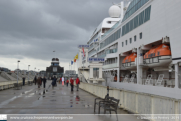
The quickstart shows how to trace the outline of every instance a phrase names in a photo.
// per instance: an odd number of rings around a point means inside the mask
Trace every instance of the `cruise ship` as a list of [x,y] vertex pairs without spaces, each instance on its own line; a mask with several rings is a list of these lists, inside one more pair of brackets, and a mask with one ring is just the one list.
[[[81,56],[82,52],[80,47],[79,60],[79,74],[80,78],[84,78],[86,83],[94,83],[98,85],[108,86],[119,89],[132,91],[140,93],[150,94],[162,96],[177,99],[181,99],[181,33],[181,6],[180,8],[181,2],[180,0],[132,0],[126,3],[123,1],[118,4],[115,4],[110,7],[109,12],[110,18],[105,18],[95,30],[91,36],[85,44],[89,44],[89,48],[84,50],[86,54],[86,57],[82,59]],[[93,66],[93,70],[90,70],[90,66],[97,63],[92,61],[92,63],[87,61],[88,58],[103,58],[105,62],[100,62],[97,64],[102,68],[96,68],[96,66]],[[89,78],[91,73],[93,73],[93,77]],[[93,78],[93,81],[90,79]]]

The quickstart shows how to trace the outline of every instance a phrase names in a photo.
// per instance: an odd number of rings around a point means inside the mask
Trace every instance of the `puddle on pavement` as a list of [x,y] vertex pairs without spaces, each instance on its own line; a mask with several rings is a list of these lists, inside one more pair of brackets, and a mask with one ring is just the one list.
[[0,107],[0,108],[4,105],[6,105],[18,98],[23,96],[16,96],[8,100],[6,100],[3,102],[1,102]]
[[92,107],[92,105],[86,104],[82,106],[86,107],[84,108]]
[[80,101],[80,97],[78,96],[76,96],[76,101]]

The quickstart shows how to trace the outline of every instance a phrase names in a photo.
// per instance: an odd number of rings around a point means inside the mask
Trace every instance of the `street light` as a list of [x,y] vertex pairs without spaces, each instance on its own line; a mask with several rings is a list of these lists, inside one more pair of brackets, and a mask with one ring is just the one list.
[[35,74],[37,73],[35,72],[36,68],[34,68],[34,76],[37,76]]
[[39,68],[38,70],[38,78],[39,76]]
[[107,70],[106,73],[106,80],[107,92],[107,96],[109,96],[109,90],[108,79],[107,81],[109,70]]
[[29,81],[29,69],[30,65],[28,65],[28,83]]
[[20,61],[18,59],[17,64],[17,85],[18,83],[18,79],[19,67],[19,63]]

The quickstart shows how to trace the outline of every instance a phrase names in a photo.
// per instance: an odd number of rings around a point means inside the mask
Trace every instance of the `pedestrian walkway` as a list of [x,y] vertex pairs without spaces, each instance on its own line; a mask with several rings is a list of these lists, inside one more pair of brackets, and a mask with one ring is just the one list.
[[[46,89],[40,88],[41,89],[36,88],[38,87],[37,85],[29,86],[28,85],[24,86],[22,90],[16,90],[12,89],[1,91],[0,92],[0,114],[94,114],[93,110],[94,100],[96,97],[82,90],[76,91],[75,87],[73,92],[71,92],[70,85],[69,85],[68,89],[64,84],[63,88],[62,85],[57,83],[58,86],[53,89],[50,85],[52,81],[47,81]],[[120,109],[118,109],[118,113],[121,114],[127,114],[127,112]],[[136,120],[136,116],[130,116],[128,120],[128,121],[135,120]],[[103,114],[103,110],[101,110],[101,114]],[[115,116],[111,116],[114,117],[115,119]]]

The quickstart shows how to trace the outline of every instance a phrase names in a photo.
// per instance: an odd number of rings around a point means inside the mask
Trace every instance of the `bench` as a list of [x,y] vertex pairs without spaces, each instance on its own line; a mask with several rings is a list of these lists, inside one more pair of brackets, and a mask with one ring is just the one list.
[[99,101],[106,101],[107,100],[109,96],[107,94],[104,99],[102,98],[95,98],[94,105],[94,112],[95,114],[96,105],[99,105]]
[[19,89],[20,86],[22,90],[22,83],[14,83],[14,89]]
[[105,115],[106,111],[109,111],[111,115],[111,111],[115,111],[116,115],[117,114],[117,110],[119,102],[119,100],[114,98],[115,97],[108,97],[107,100],[99,101],[99,109],[98,113],[100,114],[100,109],[101,107],[104,108],[104,113]]

